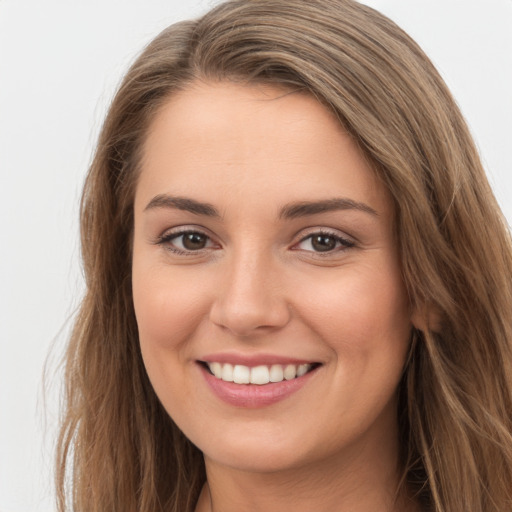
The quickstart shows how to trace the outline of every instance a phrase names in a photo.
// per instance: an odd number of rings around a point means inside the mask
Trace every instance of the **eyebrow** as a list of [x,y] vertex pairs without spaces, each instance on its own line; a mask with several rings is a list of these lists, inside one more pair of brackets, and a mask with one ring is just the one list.
[[[279,218],[284,219],[293,219],[328,212],[340,210],[355,210],[370,214],[374,216],[378,216],[377,212],[365,203],[355,201],[348,198],[333,198],[317,201],[305,201],[295,202],[285,205],[280,211]],[[144,211],[160,208],[166,208],[177,209],[200,215],[219,218],[220,216],[219,212],[211,203],[200,202],[190,198],[172,196],[164,194],[159,194],[152,199],[145,208]]]
[[347,198],[333,198],[325,200],[297,202],[286,205],[281,209],[279,217],[286,219],[291,219],[339,210],[355,210],[370,214],[373,216],[378,216],[377,211],[364,203],[355,201]]
[[198,215],[202,215],[212,217],[221,217],[218,211],[212,204],[197,201],[189,198],[181,197],[175,197],[164,194],[161,194],[154,197],[143,210],[145,211],[157,208],[169,208],[187,211]]

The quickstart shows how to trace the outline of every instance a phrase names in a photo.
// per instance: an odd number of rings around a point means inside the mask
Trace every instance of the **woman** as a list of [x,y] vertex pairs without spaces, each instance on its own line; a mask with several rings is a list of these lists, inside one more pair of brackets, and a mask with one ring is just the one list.
[[129,70],[107,116],[85,187],[82,205],[82,244],[87,290],[70,344],[67,362],[67,408],[58,449],[59,508],[66,511],[65,472],[71,476],[70,510],[176,511],[291,510],[506,511],[512,506],[512,322],[512,251],[509,233],[488,184],[467,127],[441,78],[416,44],[387,18],[351,0],[235,0],[216,7],[201,19],[171,26],[153,41]]

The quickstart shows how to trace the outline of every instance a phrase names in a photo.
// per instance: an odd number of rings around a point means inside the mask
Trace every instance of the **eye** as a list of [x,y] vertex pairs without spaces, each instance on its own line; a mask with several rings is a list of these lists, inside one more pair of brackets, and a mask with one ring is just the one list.
[[187,230],[188,231],[174,232],[166,234],[159,238],[157,243],[165,246],[170,250],[179,254],[183,254],[196,252],[213,247],[216,247],[209,236],[199,231]]
[[304,237],[295,247],[299,250],[321,253],[335,252],[341,250],[347,249],[354,246],[354,243],[336,234],[328,232],[316,232]]

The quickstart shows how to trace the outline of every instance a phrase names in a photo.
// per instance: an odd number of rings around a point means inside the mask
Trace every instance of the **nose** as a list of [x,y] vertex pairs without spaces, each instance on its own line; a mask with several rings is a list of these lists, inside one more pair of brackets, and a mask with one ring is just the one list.
[[290,320],[290,308],[285,296],[282,274],[269,256],[259,256],[250,254],[236,258],[225,263],[225,270],[218,275],[220,283],[216,297],[210,311],[210,320],[216,325],[238,337],[248,337],[266,333],[284,327]]

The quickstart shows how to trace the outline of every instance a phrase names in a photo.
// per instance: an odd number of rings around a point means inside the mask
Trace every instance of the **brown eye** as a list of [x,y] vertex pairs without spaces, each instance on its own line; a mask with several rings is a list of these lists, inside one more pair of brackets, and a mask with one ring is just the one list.
[[309,235],[302,239],[300,242],[295,248],[304,251],[315,253],[325,253],[343,251],[344,249],[348,249],[354,246],[353,242],[333,233],[325,232],[317,232]]
[[193,251],[202,249],[206,247],[209,238],[205,235],[197,232],[192,232],[190,233],[186,233],[181,235],[182,239],[182,244],[184,249]]
[[195,252],[198,252],[204,249],[210,249],[219,248],[213,242],[209,236],[199,231],[184,231],[177,233],[170,233],[159,238],[157,243],[164,246],[169,250],[178,254],[191,254]]
[[337,240],[332,236],[320,234],[312,236],[311,241],[311,246],[315,251],[320,252],[330,251],[336,248]]

